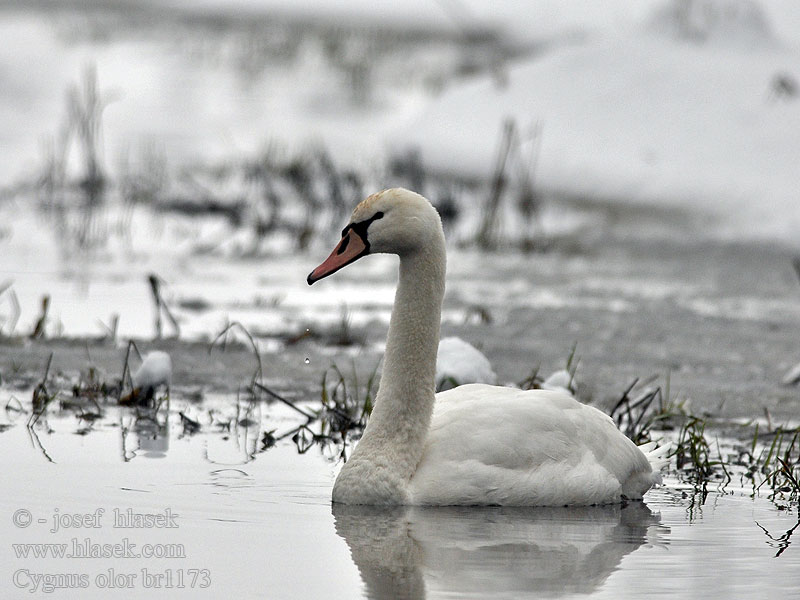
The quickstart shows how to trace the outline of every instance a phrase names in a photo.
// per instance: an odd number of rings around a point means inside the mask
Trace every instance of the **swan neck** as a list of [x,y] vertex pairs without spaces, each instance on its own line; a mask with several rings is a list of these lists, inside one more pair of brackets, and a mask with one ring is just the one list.
[[399,280],[389,327],[382,375],[374,409],[363,436],[346,467],[355,467],[361,459],[382,465],[390,479],[399,484],[398,497],[387,499],[388,503],[405,503],[408,499],[402,496],[405,487],[416,469],[424,449],[435,399],[435,374],[445,277],[445,251],[443,236],[431,247],[400,257]]
[[441,311],[444,292],[444,252],[441,256],[417,255],[401,258],[398,285],[388,333],[379,398],[402,405],[406,412],[412,413],[426,404],[432,405],[434,400],[436,363],[440,331]]

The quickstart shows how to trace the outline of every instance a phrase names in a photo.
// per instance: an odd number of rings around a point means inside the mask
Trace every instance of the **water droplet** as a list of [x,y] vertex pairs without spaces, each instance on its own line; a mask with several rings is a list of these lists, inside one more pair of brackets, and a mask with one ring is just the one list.
[[304,362],[306,365],[310,364],[310,360],[307,356],[304,361]]

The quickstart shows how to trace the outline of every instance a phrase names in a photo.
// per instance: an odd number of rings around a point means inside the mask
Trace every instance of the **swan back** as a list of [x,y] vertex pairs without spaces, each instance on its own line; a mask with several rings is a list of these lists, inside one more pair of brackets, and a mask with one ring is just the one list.
[[610,417],[562,392],[542,390],[523,390],[478,384],[471,384],[437,394],[432,422],[421,461],[410,483],[413,504],[449,505],[453,504],[506,505],[586,505],[618,502],[623,498],[638,498],[653,485],[655,475],[645,455],[617,429]]

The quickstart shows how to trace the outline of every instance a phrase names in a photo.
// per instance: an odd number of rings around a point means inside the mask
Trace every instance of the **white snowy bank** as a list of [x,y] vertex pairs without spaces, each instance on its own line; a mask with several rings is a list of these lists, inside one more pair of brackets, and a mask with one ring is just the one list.
[[780,78],[800,83],[800,52],[795,39],[779,39],[768,19],[769,12],[759,12],[756,4],[730,1],[716,4],[756,11],[722,18],[697,37],[677,31],[666,11],[656,11],[637,28],[617,36],[598,35],[552,48],[545,54],[510,66],[505,87],[489,76],[451,89],[423,109],[409,124],[390,138],[390,145],[419,148],[425,165],[445,171],[488,177],[494,164],[503,121],[512,118],[523,131],[542,126],[536,180],[541,188],[563,194],[616,201],[699,208],[724,217],[719,234],[777,238],[796,244],[800,238],[800,209],[797,174],[800,163],[800,89],[793,95],[780,92]]

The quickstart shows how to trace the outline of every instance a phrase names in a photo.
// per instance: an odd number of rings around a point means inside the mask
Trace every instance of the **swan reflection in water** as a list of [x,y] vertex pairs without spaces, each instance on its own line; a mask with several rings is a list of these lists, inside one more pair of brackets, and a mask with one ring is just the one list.
[[636,502],[623,506],[523,508],[513,507],[382,507],[333,504],[336,531],[347,543],[365,585],[367,597],[373,599],[416,599],[446,595],[462,597],[556,597],[568,594],[591,592],[603,584],[625,556],[645,544],[666,545],[667,528],[660,524],[660,518],[643,503]]

